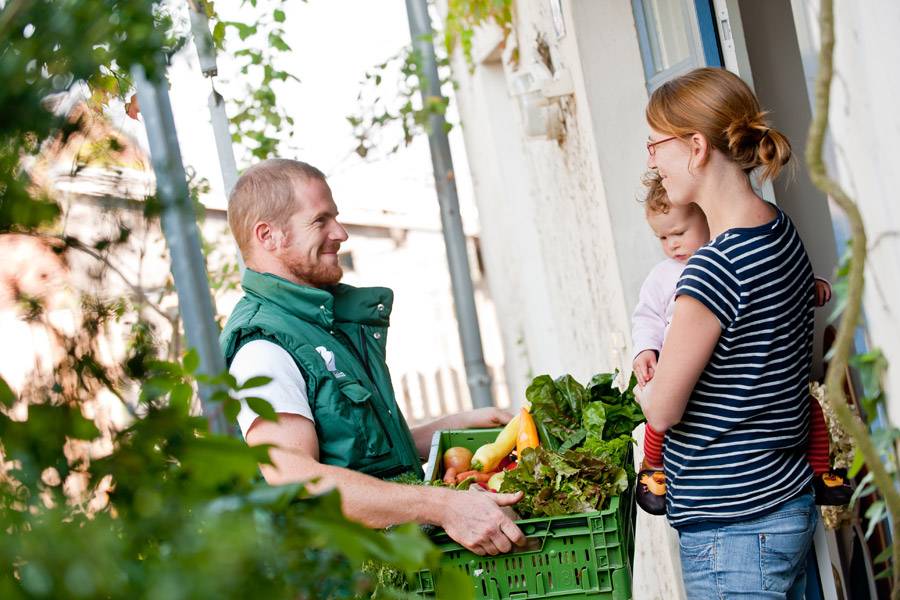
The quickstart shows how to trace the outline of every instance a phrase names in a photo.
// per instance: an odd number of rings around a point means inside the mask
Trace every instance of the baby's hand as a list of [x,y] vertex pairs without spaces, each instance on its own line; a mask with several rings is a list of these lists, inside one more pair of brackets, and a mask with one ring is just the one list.
[[832,294],[831,285],[827,280],[816,277],[815,280],[815,295],[816,307],[821,307],[830,301]]
[[652,380],[657,363],[656,353],[652,350],[644,350],[638,354],[633,363],[633,370],[637,378],[638,384],[642,387]]

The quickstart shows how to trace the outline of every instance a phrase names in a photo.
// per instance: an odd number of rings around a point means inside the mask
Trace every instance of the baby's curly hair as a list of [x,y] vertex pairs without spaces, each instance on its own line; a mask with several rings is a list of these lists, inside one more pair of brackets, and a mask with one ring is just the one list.
[[671,206],[668,200],[666,192],[662,185],[660,175],[655,171],[648,171],[642,179],[643,184],[648,189],[644,201],[645,205],[645,209],[648,214],[668,214]]

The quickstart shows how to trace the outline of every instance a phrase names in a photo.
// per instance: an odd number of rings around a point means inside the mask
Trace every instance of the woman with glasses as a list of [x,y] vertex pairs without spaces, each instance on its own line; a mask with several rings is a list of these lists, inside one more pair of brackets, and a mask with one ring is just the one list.
[[805,564],[817,518],[811,487],[812,473],[805,454],[809,424],[808,384],[812,357],[814,282],[809,257],[789,217],[753,192],[748,175],[757,168],[761,179],[775,178],[792,155],[789,140],[769,124],[754,94],[742,80],[726,70],[703,68],[665,83],[653,93],[645,113],[650,129],[648,166],[656,171],[672,206],[698,205],[706,217],[712,240],[691,256],[678,283],[674,313],[652,380],[638,393],[651,430],[665,437],[663,456],[667,484],[666,515],[679,534],[683,576],[689,598],[803,598]]

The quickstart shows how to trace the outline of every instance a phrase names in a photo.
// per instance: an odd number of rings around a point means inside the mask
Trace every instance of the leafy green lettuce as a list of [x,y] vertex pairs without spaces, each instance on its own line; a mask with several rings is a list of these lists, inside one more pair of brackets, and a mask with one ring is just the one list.
[[570,446],[578,443],[585,438],[580,424],[583,402],[588,397],[585,389],[571,376],[567,375],[554,380],[548,375],[543,375],[534,379],[526,391],[526,397],[531,405],[531,412],[543,440],[555,440],[555,445],[565,444],[571,437]]
[[633,374],[625,391],[621,391],[613,384],[618,372],[595,375],[586,388],[592,403],[599,403],[603,405],[606,419],[604,423],[601,438],[605,440],[611,440],[623,435],[631,435],[636,426],[646,420],[643,413],[634,396],[633,390],[637,383],[636,378]]
[[623,435],[629,436],[637,425],[644,421],[644,416],[634,397],[633,390],[637,380],[633,376],[626,390],[621,391],[613,384],[619,372],[596,374],[585,388],[568,374],[554,380],[547,375],[536,377],[526,391],[526,397],[531,404],[531,411],[542,438],[561,451],[589,445],[596,446],[600,441],[616,439]]
[[506,472],[501,487],[501,492],[524,491],[524,497],[514,508],[524,518],[529,518],[589,512],[601,509],[608,497],[620,494],[628,487],[628,475],[621,466],[582,451],[569,450],[564,452],[555,452],[542,447],[524,450],[516,468]]

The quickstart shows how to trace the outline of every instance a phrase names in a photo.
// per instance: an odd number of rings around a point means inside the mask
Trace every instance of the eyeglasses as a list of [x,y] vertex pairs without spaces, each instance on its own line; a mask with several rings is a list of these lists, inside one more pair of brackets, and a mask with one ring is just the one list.
[[667,138],[653,142],[648,141],[646,145],[648,153],[651,157],[655,156],[656,150],[656,146],[663,143],[679,138],[679,136],[672,136]]

